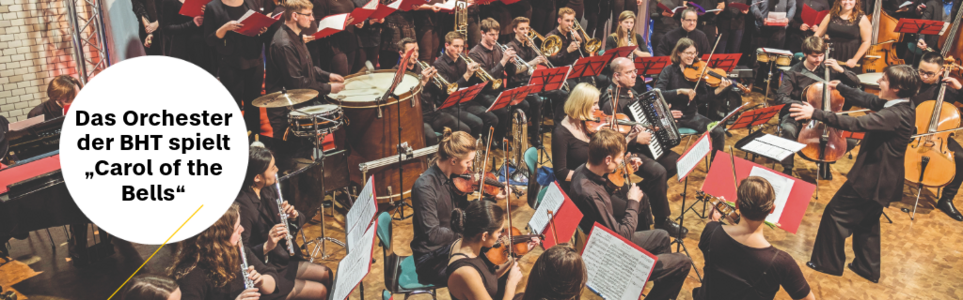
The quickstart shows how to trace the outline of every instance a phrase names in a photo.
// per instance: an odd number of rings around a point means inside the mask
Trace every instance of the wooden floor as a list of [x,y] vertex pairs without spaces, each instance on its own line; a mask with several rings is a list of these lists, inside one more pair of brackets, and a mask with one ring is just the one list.
[[[819,199],[813,199],[796,234],[766,228],[765,235],[772,244],[792,255],[807,279],[817,299],[963,299],[963,223],[951,219],[935,208],[935,189],[923,191],[915,221],[899,208],[913,208],[917,189],[905,186],[903,200],[884,210],[894,223],[881,219],[882,251],[882,275],[879,284],[871,283],[848,270],[840,277],[818,273],[804,266],[811,253],[820,218],[827,203],[842,184],[854,160],[847,157],[833,165],[834,180],[819,182]],[[118,247],[120,255],[128,255],[111,263],[109,273],[102,270],[79,270],[63,262],[64,249],[50,253],[46,235],[33,234],[26,241],[13,241],[12,256],[28,263],[16,262],[0,266],[0,286],[6,290],[12,287],[32,299],[105,299],[156,247],[138,245]],[[697,245],[706,221],[690,211],[685,214],[684,224],[690,231],[684,241],[694,264],[678,299],[691,299],[691,289],[701,285],[694,269],[703,274],[704,259]],[[380,299],[384,286],[382,250],[376,245],[372,257],[376,259],[363,283],[365,299]],[[401,255],[411,255],[409,244],[412,238],[411,219],[394,222],[393,251]],[[344,213],[339,210],[326,210],[324,226],[327,235],[343,241]],[[673,177],[669,182],[669,199],[673,217],[678,216],[682,206],[682,185]],[[512,199],[514,221],[518,224],[526,224],[533,211],[523,199]],[[814,183],[816,164],[797,158],[795,176]],[[321,262],[335,270],[345,250],[328,242],[327,252],[332,257]],[[523,291],[529,270],[543,249],[537,247],[533,252],[523,257],[521,263],[525,277],[519,290]],[[706,170],[703,163],[690,175],[689,192],[700,189]],[[149,272],[162,272],[165,260],[170,261],[166,248],[144,268]],[[320,236],[322,225],[318,222],[303,229],[309,238]],[[747,134],[745,129],[733,131],[733,136],[726,141],[728,146]],[[450,299],[446,289],[440,289],[438,299]],[[852,259],[851,241],[847,241],[847,261]],[[582,297],[587,299],[600,299],[586,290]],[[780,291],[775,299],[790,299],[784,291]],[[762,96],[755,93],[745,101],[758,101]],[[431,299],[430,295],[414,295],[410,299]],[[362,299],[357,289],[350,299]],[[550,135],[546,133],[544,144],[550,145]],[[681,154],[683,144],[673,150]],[[53,259],[37,259],[52,254]],[[737,149],[735,155],[742,156],[742,152]],[[759,163],[771,163],[758,158]],[[963,199],[956,202],[963,207]],[[52,230],[57,240],[57,230]],[[402,300],[404,295],[394,295]],[[781,172],[781,165],[774,168]]]

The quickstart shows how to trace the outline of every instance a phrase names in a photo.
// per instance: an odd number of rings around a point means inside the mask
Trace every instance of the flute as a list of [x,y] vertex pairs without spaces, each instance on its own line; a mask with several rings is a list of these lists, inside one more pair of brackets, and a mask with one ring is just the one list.
[[287,231],[285,238],[287,242],[287,248],[289,255],[293,256],[295,254],[293,246],[293,242],[294,240],[291,234],[289,229],[290,229],[288,221],[289,217],[287,213],[282,209],[283,198],[279,183],[279,180],[276,174],[276,188],[278,193],[278,197],[276,201],[278,206],[279,211],[279,215],[282,223]]
[[242,259],[241,267],[241,271],[244,282],[245,289],[255,288],[253,281],[249,278],[248,267],[246,256],[242,242],[239,242],[238,244],[240,252],[240,256]]

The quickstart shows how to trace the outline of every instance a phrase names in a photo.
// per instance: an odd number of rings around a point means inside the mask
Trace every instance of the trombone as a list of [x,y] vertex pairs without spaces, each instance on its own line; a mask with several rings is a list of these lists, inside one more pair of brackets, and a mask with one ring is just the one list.
[[[526,62],[516,55],[513,60],[513,62],[518,70],[526,70],[529,76],[533,75],[534,67],[530,65]],[[501,49],[504,56],[504,52],[508,50],[508,47],[504,45],[499,43],[496,40],[495,45]],[[521,73],[517,72],[515,73]]]
[[[502,84],[502,79],[496,79],[489,74],[488,74],[484,69],[480,68],[474,72],[476,76],[484,81],[492,81],[492,89],[499,89]],[[459,53],[459,57],[461,57],[468,64],[472,64],[476,62],[463,54]]]
[[[437,72],[432,78],[434,83],[441,89],[447,91],[448,94],[451,94],[458,90],[458,86],[457,83],[450,83],[439,74]],[[418,65],[424,70],[430,67],[427,63],[422,61],[418,61]]]
[[[529,45],[534,51],[538,56],[545,57],[543,51],[536,46],[534,42],[534,38],[539,38],[544,43],[548,41],[541,35],[532,29],[527,33],[526,38],[528,39]],[[546,57],[545,63],[546,67],[550,68],[555,68],[554,66]],[[568,87],[567,81],[563,81],[563,85],[564,89],[569,90],[569,85]],[[558,40],[557,36],[553,36],[549,38],[555,37]],[[560,45],[560,40],[558,41],[559,45]],[[556,48],[556,53],[558,50]]]
[[601,47],[601,40],[594,38],[588,38],[587,34],[581,26],[579,22],[574,22],[574,30],[580,31],[584,38],[588,39],[584,45],[585,50],[590,53],[596,53]]

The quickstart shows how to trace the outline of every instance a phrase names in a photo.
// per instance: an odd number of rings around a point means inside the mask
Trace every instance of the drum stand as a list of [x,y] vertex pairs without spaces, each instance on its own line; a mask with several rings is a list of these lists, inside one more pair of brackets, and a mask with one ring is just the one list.
[[775,60],[774,59],[770,59],[769,64],[769,69],[766,80],[765,79],[766,87],[766,92],[764,98],[767,104],[768,103],[770,91],[771,89],[771,81],[773,73],[772,72],[773,66],[775,62]]
[[346,247],[344,243],[334,238],[326,236],[325,229],[324,203],[325,191],[325,184],[324,173],[326,172],[324,164],[325,154],[323,148],[322,142],[328,133],[326,132],[321,132],[318,126],[318,119],[334,123],[334,120],[329,119],[315,115],[308,114],[292,107],[292,110],[301,112],[306,115],[310,115],[314,120],[315,133],[312,137],[315,147],[312,156],[316,161],[320,159],[320,167],[322,171],[322,175],[320,179],[321,200],[318,208],[318,212],[321,218],[321,236],[311,240],[307,240],[302,229],[301,233],[303,241],[302,249],[306,249],[311,244],[315,244],[308,261],[313,263],[315,254],[321,253],[321,260],[324,260],[331,256],[326,251],[326,241],[330,241],[335,244],[343,248]]

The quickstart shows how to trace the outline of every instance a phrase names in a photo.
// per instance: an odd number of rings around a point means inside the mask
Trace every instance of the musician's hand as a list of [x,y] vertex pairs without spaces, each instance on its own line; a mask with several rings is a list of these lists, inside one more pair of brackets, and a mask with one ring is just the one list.
[[710,220],[718,222],[722,217],[722,213],[717,210],[715,206],[715,204],[714,202],[711,206]]
[[722,1],[718,3],[716,9],[718,9],[720,10],[713,13],[717,14],[717,15],[721,13],[724,8],[725,10],[725,3],[726,2]]
[[803,22],[800,26],[800,31],[806,31],[810,29],[811,28],[808,24],[804,23]]
[[639,134],[642,130],[642,127],[638,125],[634,125],[626,136],[626,138],[627,142],[630,142],[636,139]]
[[350,16],[348,18],[347,16],[346,23],[347,24],[349,24],[353,22],[354,21],[354,17]]
[[204,19],[203,15],[201,15],[193,18],[193,21],[196,26],[199,27],[203,25],[203,19]]
[[837,60],[835,59],[826,59],[824,63],[824,65],[831,68],[835,71],[839,73],[842,73],[846,70],[839,65]]
[[245,290],[234,299],[237,300],[258,300],[260,297],[260,293],[259,293],[257,288],[250,288]]
[[262,28],[259,32],[258,35],[265,33],[268,29],[268,27],[266,27]]
[[518,263],[517,262],[513,262],[513,264],[508,274],[507,283],[508,286],[514,286],[518,284],[521,280],[523,276]]
[[332,74],[329,75],[329,82],[336,83],[344,83],[345,80],[344,79],[341,75],[332,73]]
[[633,157],[629,159],[629,165],[631,165],[633,169],[638,170],[638,169],[642,164],[643,166],[643,161],[638,157]]
[[385,19],[383,18],[379,19],[369,19],[369,21],[371,24],[375,24],[384,23]]
[[927,49],[928,46],[924,40],[920,39],[919,41],[918,39],[917,45],[916,43],[917,48],[922,49],[920,50]]
[[263,282],[263,280],[262,275],[257,272],[254,267],[255,266],[248,266],[248,278],[251,279],[251,280],[255,287],[260,288]]
[[813,25],[811,29],[812,29],[813,33],[814,32],[818,31],[819,25],[820,24],[816,24],[814,25]]
[[224,30],[225,31],[235,31],[243,27],[243,24],[235,20],[233,20],[224,24],[220,29]]
[[683,89],[682,92],[682,94],[687,94],[690,102],[693,101],[696,96],[696,91],[693,89]]
[[303,35],[302,38],[305,44],[310,42],[316,40],[314,36],[312,35]]
[[677,110],[671,110],[672,115],[674,119],[679,119],[683,117],[683,113],[681,111]]
[[150,48],[152,44],[153,34],[147,34],[149,35],[145,38],[144,45],[145,48]]
[[567,52],[570,53],[578,50],[579,48],[579,42],[574,40],[570,43],[570,44],[566,49]]
[[630,184],[630,188],[627,196],[629,201],[636,202],[636,203],[640,202],[644,194],[638,186],[639,185],[632,183],[628,183]]
[[958,90],[963,89],[963,85],[961,85],[961,83],[958,79],[950,77],[946,77],[942,81],[947,83],[947,86],[953,89]]
[[725,89],[731,85],[733,83],[729,80],[724,78],[722,79],[721,80],[719,85],[714,91],[716,95],[718,95],[725,91]]
[[532,237],[529,242],[528,244],[528,248],[530,252],[536,246],[540,244],[541,242],[540,238],[536,237]]
[[673,13],[669,11],[663,11],[662,14],[662,16],[670,18],[674,17],[674,13]]
[[268,238],[265,242],[263,247],[265,253],[267,253],[274,249],[282,238],[286,237],[287,233],[287,228],[282,224],[277,224],[271,228],[268,233]]
[[811,119],[814,109],[809,103],[805,102],[801,104],[803,105],[797,104],[792,104],[790,110],[790,116],[794,118],[798,121]]
[[858,62],[858,59],[853,58],[848,60],[845,63],[846,66],[850,68],[854,68]]
[[297,220],[299,213],[294,207],[294,206],[289,204],[288,201],[284,201],[281,205],[281,209],[287,214],[290,220]]
[[834,89],[838,87],[837,86],[842,82],[839,80],[832,80],[828,82],[829,87],[830,87]]
[[746,10],[742,10],[741,13],[742,14],[747,14],[749,13],[749,9],[744,9]]
[[509,49],[505,50],[502,56],[500,63],[504,66],[515,57],[516,53],[514,49],[512,48],[507,48]]
[[500,200],[507,199],[509,194],[510,194],[510,187],[506,186],[505,186],[500,193],[495,196],[496,201],[497,200]]
[[425,85],[433,77],[436,72],[435,68],[434,67],[430,67],[426,69],[423,69],[421,73],[422,77],[421,81],[421,85]]
[[363,28],[364,24],[364,22],[359,22],[361,23],[358,23],[354,25],[355,27],[361,29],[359,28]]
[[344,90],[344,84],[342,83],[329,83],[330,87],[330,93],[338,93]]
[[159,25],[158,21],[154,21],[146,25],[145,28],[146,33],[152,33],[158,29]]
[[652,135],[650,132],[642,130],[644,131],[640,132],[636,138],[636,142],[639,144],[644,145],[648,145],[651,141]]

